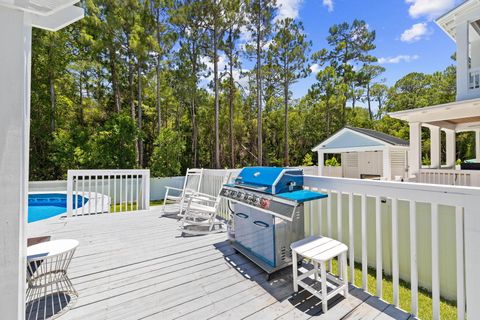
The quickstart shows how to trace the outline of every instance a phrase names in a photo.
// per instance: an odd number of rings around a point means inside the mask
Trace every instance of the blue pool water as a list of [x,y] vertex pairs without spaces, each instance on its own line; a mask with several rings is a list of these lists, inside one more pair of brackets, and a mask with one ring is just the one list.
[[[66,194],[54,193],[49,193],[47,194],[29,194],[28,201],[28,221],[29,223],[53,217],[66,212],[66,206],[67,199]],[[82,205],[82,197],[78,196],[75,202],[75,195],[74,197],[73,206],[80,208]],[[85,197],[83,200],[84,204],[89,200]]]

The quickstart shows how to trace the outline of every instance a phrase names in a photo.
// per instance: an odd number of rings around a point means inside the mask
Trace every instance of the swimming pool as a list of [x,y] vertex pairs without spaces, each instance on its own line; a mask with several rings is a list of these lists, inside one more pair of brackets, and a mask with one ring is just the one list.
[[[29,194],[28,199],[28,221],[29,223],[53,217],[66,212],[67,204],[67,198],[66,194],[58,193],[36,193],[34,194]],[[73,208],[78,207],[79,209],[82,205],[82,197],[78,196],[75,202],[75,196],[74,195]],[[83,201],[84,205],[88,200],[88,199],[84,197]]]

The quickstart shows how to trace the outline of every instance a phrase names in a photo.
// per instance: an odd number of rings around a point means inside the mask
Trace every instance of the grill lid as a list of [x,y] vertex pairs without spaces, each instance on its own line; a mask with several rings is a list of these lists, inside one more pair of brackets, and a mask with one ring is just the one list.
[[235,181],[235,186],[241,187],[267,193],[275,194],[277,193],[301,190],[303,187],[303,172],[301,169],[297,169],[274,167],[244,167]]

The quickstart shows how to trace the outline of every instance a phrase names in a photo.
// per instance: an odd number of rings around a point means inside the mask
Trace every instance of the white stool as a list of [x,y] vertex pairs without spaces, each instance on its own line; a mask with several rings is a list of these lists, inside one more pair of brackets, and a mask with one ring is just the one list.
[[[347,262],[347,255],[348,247],[344,244],[336,240],[329,238],[312,236],[291,244],[292,253],[293,279],[294,291],[298,292],[299,285],[322,300],[322,310],[324,313],[328,311],[328,300],[343,291],[343,296],[348,297]],[[297,255],[311,260],[314,268],[300,275],[298,273]],[[338,256],[339,269],[340,271],[340,279],[326,272],[326,268],[327,262]],[[321,290],[317,290],[311,285],[307,284],[304,280],[313,274],[315,282],[318,281],[319,273],[320,269]],[[331,292],[327,293],[327,279],[337,285]]]

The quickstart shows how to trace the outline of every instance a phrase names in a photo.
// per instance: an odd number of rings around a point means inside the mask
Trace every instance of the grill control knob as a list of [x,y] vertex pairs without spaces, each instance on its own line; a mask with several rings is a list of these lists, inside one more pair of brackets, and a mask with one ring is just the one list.
[[259,206],[261,205],[261,199],[258,197],[254,197],[254,199],[253,204],[258,207]]
[[270,205],[270,201],[267,199],[262,199],[261,198],[260,203],[261,208],[266,209],[268,209]]

